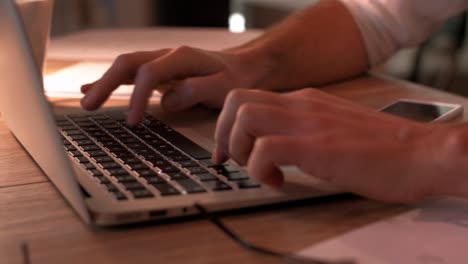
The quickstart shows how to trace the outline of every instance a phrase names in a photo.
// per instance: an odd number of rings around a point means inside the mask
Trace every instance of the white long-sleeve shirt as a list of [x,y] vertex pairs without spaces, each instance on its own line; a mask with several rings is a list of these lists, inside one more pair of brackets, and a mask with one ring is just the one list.
[[426,39],[429,35],[440,27],[445,20],[464,11],[468,8],[468,0],[339,0],[347,7],[353,16],[361,32],[368,54],[369,59],[372,66],[381,63],[400,48],[409,47],[416,45]]

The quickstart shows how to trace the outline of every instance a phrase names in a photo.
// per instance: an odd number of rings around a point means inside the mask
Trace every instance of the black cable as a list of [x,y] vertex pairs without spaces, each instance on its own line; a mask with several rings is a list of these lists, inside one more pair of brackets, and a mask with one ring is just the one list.
[[231,230],[214,214],[210,212],[203,206],[198,203],[195,203],[194,206],[201,214],[201,215],[207,219],[222,231],[230,238],[244,248],[251,251],[261,254],[279,258],[283,259],[286,263],[297,264],[356,264],[356,262],[352,260],[336,261],[329,261],[321,260],[316,258],[304,257],[288,253],[284,253],[259,246],[252,244],[242,238],[236,234]]

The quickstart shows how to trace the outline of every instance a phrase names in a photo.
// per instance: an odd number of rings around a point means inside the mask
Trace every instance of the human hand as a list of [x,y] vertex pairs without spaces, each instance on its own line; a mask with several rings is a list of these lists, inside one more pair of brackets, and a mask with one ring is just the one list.
[[228,92],[235,87],[252,87],[255,83],[255,78],[259,76],[259,72],[254,69],[255,60],[241,51],[212,52],[183,46],[175,49],[168,49],[146,52],[138,52],[120,55],[102,77],[94,83],[83,85],[81,90],[85,95],[81,102],[82,106],[87,110],[94,110],[100,107],[108,98],[113,91],[123,84],[135,84],[128,111],[128,124],[137,125],[141,120],[154,89],[163,93],[162,105],[165,110],[172,111],[179,111],[200,103],[212,107],[221,107]]
[[248,90],[234,90],[228,96],[218,122],[215,135],[216,145],[213,157],[215,163],[223,163],[229,156],[241,165],[246,165],[249,175],[258,182],[279,187],[284,181],[280,166],[294,165],[309,174],[329,182],[345,191],[353,192],[370,198],[393,202],[412,202],[434,195],[449,192],[450,175],[454,174],[449,159],[447,143],[447,125],[422,124],[399,118],[356,105],[315,89],[305,89],[300,91],[287,94],[278,94],[267,92]]

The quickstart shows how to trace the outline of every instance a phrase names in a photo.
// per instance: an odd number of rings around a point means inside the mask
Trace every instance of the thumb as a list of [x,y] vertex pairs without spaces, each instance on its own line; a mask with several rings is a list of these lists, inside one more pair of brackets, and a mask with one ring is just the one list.
[[210,76],[196,77],[187,79],[180,82],[174,86],[164,94],[161,100],[162,107],[167,111],[173,112],[182,111],[200,103],[208,103],[212,106],[218,107],[222,107],[227,92],[224,87],[226,84],[225,79],[222,73],[218,73]]

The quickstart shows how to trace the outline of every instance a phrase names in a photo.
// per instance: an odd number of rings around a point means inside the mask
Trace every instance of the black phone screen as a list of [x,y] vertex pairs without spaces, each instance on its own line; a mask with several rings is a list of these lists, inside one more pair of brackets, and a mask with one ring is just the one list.
[[453,107],[440,105],[429,104],[413,102],[399,101],[395,103],[388,106],[380,111],[391,114],[413,120],[423,122],[430,122],[440,117],[453,109]]

